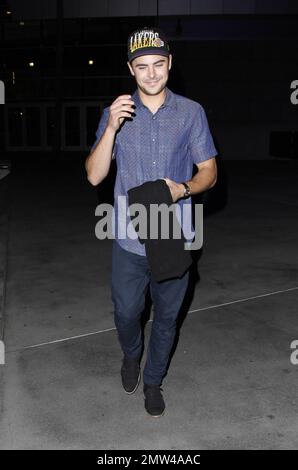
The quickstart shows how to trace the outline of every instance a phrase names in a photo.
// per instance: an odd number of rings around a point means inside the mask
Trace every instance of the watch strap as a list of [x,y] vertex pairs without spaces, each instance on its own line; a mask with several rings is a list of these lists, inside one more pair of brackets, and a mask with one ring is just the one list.
[[184,197],[188,197],[190,196],[190,192],[191,192],[190,188],[188,184],[184,182],[182,182],[183,185],[185,189],[184,193]]

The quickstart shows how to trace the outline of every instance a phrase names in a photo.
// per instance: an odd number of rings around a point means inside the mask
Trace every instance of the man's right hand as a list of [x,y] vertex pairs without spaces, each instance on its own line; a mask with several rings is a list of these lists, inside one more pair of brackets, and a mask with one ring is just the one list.
[[125,118],[130,117],[134,111],[134,102],[131,98],[131,95],[122,95],[117,97],[115,101],[110,105],[109,112],[108,127],[115,132],[119,129]]

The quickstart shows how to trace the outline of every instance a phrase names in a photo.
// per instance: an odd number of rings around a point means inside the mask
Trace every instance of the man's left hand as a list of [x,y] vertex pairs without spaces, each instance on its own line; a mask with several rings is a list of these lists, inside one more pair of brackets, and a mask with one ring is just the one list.
[[174,181],[168,178],[163,178],[168,186],[170,190],[172,197],[174,203],[179,199],[183,197],[184,195],[184,187],[181,183],[177,183]]

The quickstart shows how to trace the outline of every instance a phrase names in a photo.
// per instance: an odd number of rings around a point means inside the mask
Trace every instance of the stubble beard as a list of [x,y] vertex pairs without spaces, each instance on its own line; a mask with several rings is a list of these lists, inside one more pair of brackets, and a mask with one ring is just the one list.
[[166,88],[167,80],[166,81],[161,83],[159,87],[155,90],[151,90],[147,88],[146,88],[142,85],[138,84],[138,86],[144,94],[148,95],[149,96],[155,96],[159,94]]

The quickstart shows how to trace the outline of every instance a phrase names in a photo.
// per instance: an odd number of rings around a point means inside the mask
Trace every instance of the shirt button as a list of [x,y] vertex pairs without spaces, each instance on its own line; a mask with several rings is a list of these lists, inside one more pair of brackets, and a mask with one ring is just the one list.
[[155,163],[157,162],[153,161],[153,165],[157,164]]
[[155,138],[153,138],[152,141],[155,142]]
[[154,115],[152,119],[155,120],[156,118]]

